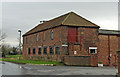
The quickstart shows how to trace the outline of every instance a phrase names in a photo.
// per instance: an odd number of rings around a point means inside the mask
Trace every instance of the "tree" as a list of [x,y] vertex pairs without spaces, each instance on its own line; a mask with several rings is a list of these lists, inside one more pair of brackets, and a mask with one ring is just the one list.
[[0,34],[0,43],[2,41],[6,38],[6,34],[4,33],[2,34]]
[[7,37],[5,33],[2,33],[1,29],[0,32],[0,42],[1,42]]
[[4,45],[3,44],[1,50],[2,48],[2,57],[5,57],[6,51],[6,49]]
[[0,31],[0,54],[2,54],[2,57],[5,57],[5,47],[3,45],[3,40],[7,37],[5,33],[2,33],[1,29]]
[[1,48],[2,50],[2,57],[5,57],[6,53],[7,55],[8,53],[9,52],[11,48],[10,45],[8,45],[4,44],[4,46],[3,44]]
[[[17,49],[17,47],[13,47],[9,49],[12,49],[9,51],[9,55],[17,55],[18,54]],[[13,53],[10,52],[11,50],[12,52]]]

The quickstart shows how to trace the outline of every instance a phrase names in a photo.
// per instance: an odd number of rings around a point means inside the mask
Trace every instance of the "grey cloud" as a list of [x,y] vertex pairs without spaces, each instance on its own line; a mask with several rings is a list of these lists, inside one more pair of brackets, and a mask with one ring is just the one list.
[[[6,39],[7,42],[8,40],[13,42],[17,40],[15,40],[19,35],[17,31],[19,29],[21,29],[23,34],[29,30],[34,27],[38,24],[40,20],[49,20],[64,14],[69,12],[72,11],[73,11],[82,16],[92,21],[98,25],[99,25],[100,21],[104,21],[108,20],[117,23],[116,18],[117,20],[118,15],[116,14],[118,13],[117,6],[117,2],[76,2],[78,3],[72,2],[50,2],[52,3],[46,2],[12,2],[8,3],[6,2],[2,4],[2,11],[3,15],[2,22],[4,32],[9,36]],[[109,25],[108,29],[113,29],[110,23],[107,25]],[[104,28],[104,24],[100,25],[100,26]],[[116,23],[115,26],[117,26]]]

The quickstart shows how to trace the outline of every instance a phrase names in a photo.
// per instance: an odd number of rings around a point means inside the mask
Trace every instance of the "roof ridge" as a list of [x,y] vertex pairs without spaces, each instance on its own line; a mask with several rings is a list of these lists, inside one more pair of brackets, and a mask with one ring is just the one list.
[[67,19],[70,15],[71,11],[65,18],[62,22],[61,24],[63,24]]
[[92,20],[89,20],[82,16],[75,13],[75,14],[88,22],[95,25],[99,27],[98,25],[92,22],[90,21]]

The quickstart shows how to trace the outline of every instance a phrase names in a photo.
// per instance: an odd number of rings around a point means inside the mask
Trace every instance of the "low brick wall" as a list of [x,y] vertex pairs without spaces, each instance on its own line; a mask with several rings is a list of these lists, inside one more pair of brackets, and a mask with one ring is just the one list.
[[91,66],[98,66],[98,58],[97,54],[91,54],[90,57],[91,57],[91,61],[89,62],[91,62]]
[[91,57],[89,56],[65,56],[64,59],[64,64],[67,65],[73,65],[86,66],[91,66]]

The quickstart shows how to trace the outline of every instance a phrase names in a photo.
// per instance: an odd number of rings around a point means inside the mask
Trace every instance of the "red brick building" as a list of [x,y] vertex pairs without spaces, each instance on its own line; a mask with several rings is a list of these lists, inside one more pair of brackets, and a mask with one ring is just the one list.
[[[98,29],[101,28],[97,25],[78,15],[72,12],[66,14],[53,19],[40,24],[23,35],[23,56],[24,58],[44,60],[50,59],[51,60],[63,61],[65,56],[84,56],[89,56],[93,59],[90,59],[90,62],[94,63],[94,61],[96,62],[101,61],[104,65],[108,65],[112,64],[113,66],[117,61],[117,57],[115,62],[114,59],[115,61],[116,52],[119,48],[118,44],[120,44],[118,40],[120,33],[119,31],[102,30]],[[93,56],[98,56],[95,58],[91,56]],[[75,61],[74,59],[73,61]]]
[[98,56],[98,61],[102,61],[104,65],[117,65],[117,58],[118,60],[116,51],[120,49],[119,47],[120,45],[120,32],[119,31],[111,30],[99,30],[99,38],[98,36],[99,40],[99,44],[98,48],[99,46],[98,51],[99,49]]

